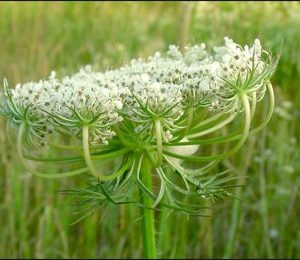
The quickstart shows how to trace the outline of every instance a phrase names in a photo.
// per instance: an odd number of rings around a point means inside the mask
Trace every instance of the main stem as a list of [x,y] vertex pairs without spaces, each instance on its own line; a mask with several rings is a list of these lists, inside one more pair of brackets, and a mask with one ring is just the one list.
[[[151,208],[153,203],[150,197],[144,192],[140,191],[141,201],[144,206],[141,211],[142,217],[142,233],[144,249],[144,257],[148,259],[156,259],[155,231],[154,218],[154,212]],[[150,162],[145,155],[142,162],[141,171],[141,178],[145,186],[151,191],[152,189],[152,166]]]

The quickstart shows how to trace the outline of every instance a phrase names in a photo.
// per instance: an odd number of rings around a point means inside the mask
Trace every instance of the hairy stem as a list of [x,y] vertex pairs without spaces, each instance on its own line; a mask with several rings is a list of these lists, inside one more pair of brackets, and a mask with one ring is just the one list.
[[[151,210],[152,204],[152,200],[149,195],[140,190],[141,201],[144,206],[141,210],[142,218],[142,233],[144,249],[144,257],[148,259],[152,259],[156,258],[156,251],[155,236],[154,213],[152,209]],[[141,169],[142,180],[145,186],[150,190],[152,190],[152,166],[146,155],[144,156]]]

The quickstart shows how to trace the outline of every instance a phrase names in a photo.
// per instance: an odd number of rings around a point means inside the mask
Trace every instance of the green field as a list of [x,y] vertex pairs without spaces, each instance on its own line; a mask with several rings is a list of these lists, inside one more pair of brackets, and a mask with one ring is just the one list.
[[[188,4],[178,2],[0,2],[0,80],[6,78],[12,87],[19,82],[34,81],[48,76],[53,69],[61,76],[78,70],[82,65],[91,64],[96,69],[101,70],[118,67],[137,57],[146,57],[158,50],[163,51],[171,44],[194,44],[204,42],[209,46],[221,44],[225,35],[242,45],[251,43],[258,37],[264,47],[274,53],[281,48],[281,56],[277,70],[272,80],[276,97],[276,107],[271,121],[263,131],[247,140],[246,144],[237,154],[222,162],[234,175],[247,176],[242,187],[232,191],[240,200],[230,199],[207,205],[213,207],[213,215],[209,217],[188,217],[174,212],[169,214],[156,213],[158,256],[165,258],[300,258],[300,192],[300,90],[300,2],[192,2]],[[140,223],[139,210],[131,205],[112,205],[89,216],[78,222],[79,217],[70,197],[58,191],[75,187],[85,187],[84,176],[53,180],[34,177],[23,168],[16,157],[14,134],[6,132],[5,119],[0,117],[0,258],[139,258],[143,256],[143,247],[140,235]],[[260,114],[266,113],[267,107],[262,105]]]

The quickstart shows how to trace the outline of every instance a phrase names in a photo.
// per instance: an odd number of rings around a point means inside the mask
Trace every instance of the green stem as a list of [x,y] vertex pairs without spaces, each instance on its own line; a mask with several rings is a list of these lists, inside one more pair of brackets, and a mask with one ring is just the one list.
[[274,91],[271,83],[269,83],[268,82],[267,87],[269,94],[269,110],[267,114],[266,118],[265,118],[263,123],[254,129],[249,133],[251,136],[257,133],[263,129],[267,124],[270,120],[272,116],[274,110],[275,102]]
[[161,122],[160,120],[156,120],[155,123],[156,136],[157,144],[157,167],[160,167],[162,163],[162,131]]
[[[155,231],[154,218],[154,213],[152,208],[152,199],[145,193],[141,189],[140,194],[142,203],[144,206],[141,211],[142,217],[142,233],[144,249],[144,257],[148,259],[156,259]],[[152,166],[146,155],[144,156],[141,169],[141,177],[144,184],[149,190],[152,190]]]
[[244,108],[244,117],[245,115],[244,122],[244,130],[242,135],[239,141],[234,148],[231,149],[233,150],[228,151],[227,154],[228,156],[233,154],[239,150],[243,145],[246,141],[250,131],[251,119],[251,111],[249,103],[249,101],[246,94],[242,94],[241,96],[241,100]]
[[[24,156],[25,158],[29,160],[47,163],[59,162],[60,163],[65,163],[80,162],[86,160],[81,156],[66,157],[56,158],[42,158],[25,155]],[[92,160],[106,160],[115,158],[128,152],[130,150],[127,148],[122,149],[116,150],[112,152],[99,154],[93,153],[90,156]]]
[[91,157],[89,145],[89,126],[85,125],[84,127],[83,125],[82,136],[83,134],[82,140],[83,144],[84,158],[87,166],[90,172],[101,181],[110,181],[114,179],[123,174],[124,170],[128,169],[127,168],[127,164],[126,164],[113,174],[105,176],[102,174],[95,168]]
[[207,125],[208,124],[217,120],[222,116],[224,115],[224,112],[219,112],[221,113],[218,113],[202,121],[198,124],[197,125],[192,127],[191,130],[196,130],[194,129],[200,128]]
[[185,137],[190,128],[192,124],[193,118],[194,109],[193,107],[189,107],[187,110],[187,117],[185,121],[185,128],[181,131],[179,135],[174,141],[179,141]]
[[83,145],[84,157],[86,164],[89,169],[90,172],[96,177],[100,179],[101,175],[98,173],[93,164],[92,161],[89,149],[89,128],[86,124],[84,127],[83,125],[82,136],[82,141]]
[[[164,258],[169,256],[172,246],[172,238],[171,240],[172,227],[174,223],[174,218],[169,217],[170,211],[167,207],[162,207],[159,216],[159,230],[158,234],[159,234],[158,242],[159,250],[161,253],[160,257]],[[166,199],[161,200],[167,203]]]
[[68,177],[76,175],[87,172],[88,170],[88,168],[83,168],[76,170],[67,172],[50,174],[41,173],[32,169],[32,168],[28,166],[25,160],[22,149],[23,149],[23,136],[25,129],[25,125],[23,124],[21,124],[19,130],[17,140],[17,150],[20,161],[25,168],[27,170],[31,173],[40,177],[49,178],[57,178]]
[[188,116],[187,117],[186,124],[186,128],[184,130],[184,134],[183,138],[185,136],[186,132],[190,129],[193,119],[194,108],[193,107],[189,107],[187,111]]
[[197,133],[193,134],[187,136],[188,139],[193,138],[199,137],[210,133],[215,131],[219,129],[233,121],[234,117],[235,119],[236,114],[235,113],[231,115],[228,118],[216,125],[210,128],[204,130]]
[[188,161],[201,162],[219,160],[223,159],[232,155],[238,151],[243,145],[246,141],[249,134],[249,131],[251,123],[251,111],[248,98],[246,94],[242,94],[241,96],[241,100],[244,108],[244,129],[242,134],[240,137],[240,139],[237,144],[228,151],[221,154],[218,154],[210,156],[188,156],[172,152],[165,150],[163,151],[165,155],[168,155],[175,158]]
[[[234,141],[240,138],[241,138],[242,134],[234,133],[223,136],[215,137],[211,138],[207,138],[200,140],[184,142],[177,143],[176,145],[178,146],[182,146],[200,144],[210,144],[214,143],[214,144]],[[275,101],[274,92],[271,83],[268,83],[267,86],[269,94],[269,109],[266,117],[264,118],[262,123],[258,126],[249,132],[249,136],[253,136],[262,130],[268,123],[271,119],[274,109]],[[164,146],[172,146],[175,144],[171,143],[164,143]],[[254,106],[252,106],[251,111],[253,114],[252,109],[256,110]],[[208,118],[209,121],[212,118]],[[195,132],[194,129],[193,132]]]

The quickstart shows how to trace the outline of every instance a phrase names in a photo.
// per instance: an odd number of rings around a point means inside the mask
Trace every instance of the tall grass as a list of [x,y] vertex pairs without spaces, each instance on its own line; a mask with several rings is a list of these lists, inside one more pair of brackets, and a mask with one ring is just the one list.
[[[213,216],[209,218],[197,218],[166,212],[156,213],[159,247],[158,256],[169,258],[256,257],[273,257],[300,258],[299,194],[300,184],[299,108],[300,100],[299,84],[300,80],[300,4],[295,2],[263,2],[255,3],[207,2],[193,3],[189,11],[186,32],[182,36],[182,4],[178,2],[97,2],[5,2],[0,4],[0,79],[7,77],[10,85],[47,76],[51,70],[57,70],[59,74],[72,73],[84,64],[92,64],[99,70],[118,66],[135,57],[149,55],[158,50],[164,50],[169,44],[185,42],[196,43],[201,41],[213,44],[221,43],[225,34],[242,43],[247,43],[258,37],[266,47],[274,51],[282,46],[280,63],[274,78],[276,93],[276,110],[271,122],[262,133],[251,138],[240,152],[223,163],[235,174],[247,177],[242,187],[232,192],[242,200],[227,200],[213,205]],[[15,154],[14,139],[14,133],[6,134],[3,117],[1,120],[0,143],[0,257],[75,258],[137,258],[142,256],[142,242],[140,238],[139,212],[132,206],[111,206],[72,225],[79,217],[73,214],[77,210],[72,205],[69,197],[63,195],[57,191],[83,185],[83,177],[74,177],[62,180],[46,180],[33,177],[21,167]],[[265,112],[263,102],[260,111]]]

